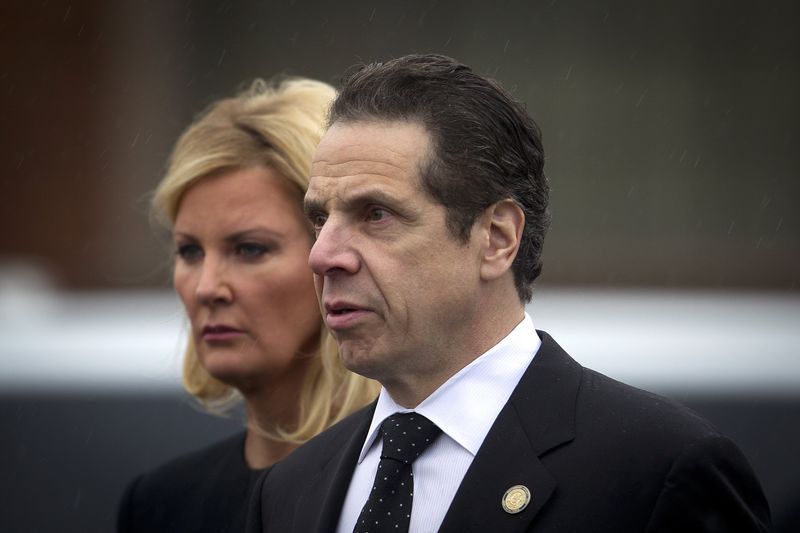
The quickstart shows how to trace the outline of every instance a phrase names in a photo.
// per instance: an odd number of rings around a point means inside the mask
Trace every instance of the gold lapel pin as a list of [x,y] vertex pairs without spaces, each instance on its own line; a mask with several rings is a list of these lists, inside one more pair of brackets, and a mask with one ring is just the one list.
[[516,514],[524,510],[531,500],[531,494],[528,488],[523,485],[514,485],[505,491],[501,503],[504,511],[510,514]]

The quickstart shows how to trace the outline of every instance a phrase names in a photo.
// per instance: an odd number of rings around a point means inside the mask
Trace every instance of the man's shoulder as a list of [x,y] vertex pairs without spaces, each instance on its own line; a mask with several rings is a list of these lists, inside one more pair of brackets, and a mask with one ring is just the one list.
[[[609,445],[623,446],[627,443],[640,446],[645,442],[653,442],[663,448],[683,448],[688,442],[719,435],[717,429],[700,415],[675,400],[622,382],[583,366],[573,359],[546,333],[540,332],[543,342],[540,354],[534,359],[527,382],[529,388],[542,385],[541,380],[546,379],[559,389],[547,398],[561,403],[561,417],[570,416],[569,411],[573,413],[577,440],[584,439],[589,435],[598,445],[609,438]],[[536,376],[538,370],[547,377]]]
[[588,416],[595,416],[598,411],[606,412],[606,424],[610,423],[619,425],[621,429],[634,433],[650,433],[655,437],[668,434],[679,440],[699,438],[718,434],[718,430],[707,420],[699,414],[674,399],[623,383],[591,369],[584,367],[578,405],[579,413]]
[[[646,503],[642,520],[661,525],[670,531],[686,531],[701,530],[701,524],[717,523],[714,530],[764,531],[769,521],[769,509],[757,479],[747,459],[738,447],[705,418],[677,401],[619,382],[592,370],[584,369],[578,404],[575,444],[570,466],[588,471],[593,469],[603,481],[598,487],[613,495],[624,495],[635,485],[638,500]],[[708,509],[703,502],[713,502]]]

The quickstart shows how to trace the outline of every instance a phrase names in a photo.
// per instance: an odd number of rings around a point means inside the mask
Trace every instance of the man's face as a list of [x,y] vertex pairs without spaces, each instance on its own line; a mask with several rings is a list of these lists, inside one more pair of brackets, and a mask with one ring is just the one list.
[[318,234],[309,258],[323,315],[339,344],[344,365],[354,371],[382,382],[388,389],[423,386],[430,381],[437,385],[461,366],[455,364],[476,333],[469,329],[479,305],[481,243],[476,231],[466,243],[459,241],[445,226],[446,211],[423,191],[418,174],[432,147],[429,135],[422,125],[409,122],[356,122],[334,124],[323,138],[312,161],[311,178],[305,201],[306,212]]

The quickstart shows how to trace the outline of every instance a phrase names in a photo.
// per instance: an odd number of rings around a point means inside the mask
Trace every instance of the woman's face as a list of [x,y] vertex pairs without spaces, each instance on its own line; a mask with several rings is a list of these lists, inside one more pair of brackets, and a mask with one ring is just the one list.
[[301,379],[308,359],[304,356],[314,354],[318,346],[321,321],[308,259],[311,239],[300,205],[284,190],[282,177],[274,170],[263,167],[250,167],[203,178],[187,190],[180,202],[174,228],[174,236],[177,256],[174,271],[174,285],[186,309],[200,362],[212,376],[245,392],[273,383]]

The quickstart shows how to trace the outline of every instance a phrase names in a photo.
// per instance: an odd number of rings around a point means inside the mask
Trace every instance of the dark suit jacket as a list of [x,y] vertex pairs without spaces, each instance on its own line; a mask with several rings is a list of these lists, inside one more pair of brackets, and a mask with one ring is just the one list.
[[[770,520],[768,504],[750,467],[738,448],[695,413],[674,402],[618,382],[578,365],[547,333],[539,332],[543,344],[490,430],[448,509],[440,532],[676,532],[766,532]],[[326,532],[335,530],[347,489],[374,410],[374,405],[351,416],[304,445],[258,480],[251,501],[247,532]],[[531,502],[520,514],[506,514],[500,502],[509,486],[523,484],[531,491]]]
[[138,476],[128,486],[121,500],[117,520],[117,532],[124,533],[241,533],[244,529],[249,493],[257,478],[259,471],[249,470],[243,456],[244,432],[204,449],[179,457],[152,471]]

